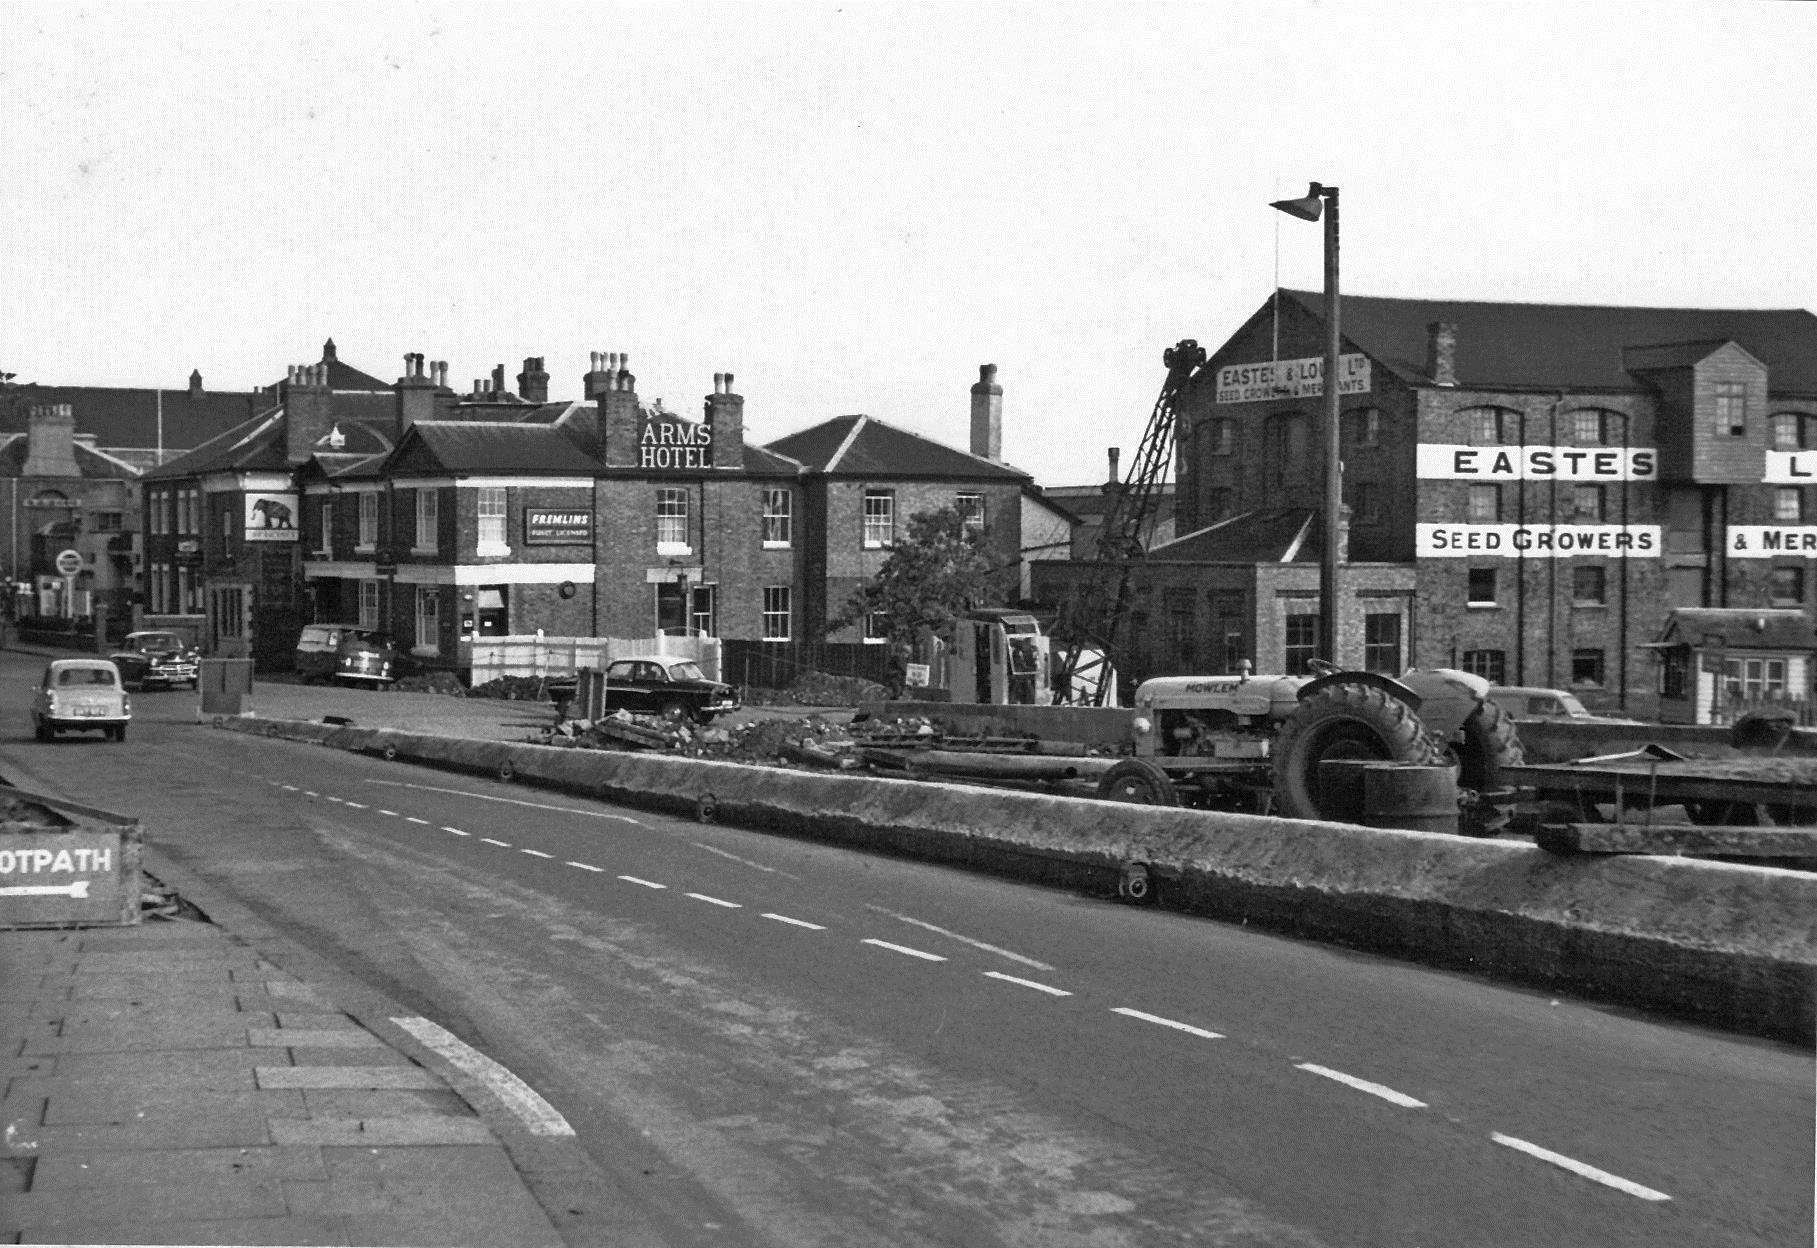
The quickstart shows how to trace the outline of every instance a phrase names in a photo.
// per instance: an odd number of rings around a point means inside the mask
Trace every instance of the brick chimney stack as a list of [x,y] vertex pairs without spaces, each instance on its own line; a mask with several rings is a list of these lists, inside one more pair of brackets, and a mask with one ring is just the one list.
[[286,462],[294,466],[307,462],[315,452],[315,443],[333,429],[333,394],[328,384],[326,363],[315,363],[290,367],[284,394]]
[[68,404],[34,405],[30,410],[27,455],[21,473],[27,477],[76,477],[80,475],[73,453],[75,424],[72,405]]
[[979,380],[970,388],[971,400],[970,451],[973,455],[994,461],[1001,461],[1002,413],[1002,388],[995,380],[997,370],[995,364],[982,364],[979,370]]
[[1457,384],[1455,357],[1457,337],[1457,325],[1451,322],[1435,321],[1428,324],[1428,350],[1426,371],[1435,385],[1454,388]]
[[601,457],[608,466],[631,467],[639,463],[638,445],[641,423],[641,409],[635,389],[635,378],[628,368],[628,353],[608,353],[603,356],[605,366],[604,389],[599,395]]
[[595,351],[590,353],[591,368],[583,378],[583,399],[594,402],[607,388],[607,354]]
[[518,394],[527,402],[534,404],[543,404],[548,402],[550,376],[544,366],[543,357],[525,357],[523,369],[517,376]]
[[1108,475],[1106,483],[1106,493],[1120,485],[1119,464],[1120,448],[1110,446],[1107,450],[1108,466]]
[[714,378],[714,392],[706,399],[706,422],[711,434],[711,460],[715,468],[739,468],[743,462],[743,397],[733,392],[734,376],[730,373],[715,373]]
[[425,361],[422,353],[406,353],[404,373],[394,385],[395,405],[394,445],[398,443],[411,426],[420,421],[434,420],[436,416],[438,394],[445,381],[447,363],[437,360],[429,372],[425,373]]

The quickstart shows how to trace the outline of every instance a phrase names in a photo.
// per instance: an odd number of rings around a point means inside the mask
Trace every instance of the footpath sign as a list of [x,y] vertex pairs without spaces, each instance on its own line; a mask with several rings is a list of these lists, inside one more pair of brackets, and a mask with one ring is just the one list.
[[142,829],[135,819],[41,795],[0,787],[0,928],[124,925],[138,922],[140,908]]

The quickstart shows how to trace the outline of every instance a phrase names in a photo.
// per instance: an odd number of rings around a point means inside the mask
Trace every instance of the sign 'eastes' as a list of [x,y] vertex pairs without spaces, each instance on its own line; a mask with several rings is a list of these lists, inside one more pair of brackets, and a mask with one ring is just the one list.
[[1661,528],[1657,525],[1572,525],[1456,524],[1422,523],[1416,526],[1416,556],[1422,558],[1464,557],[1555,558],[1582,556],[1618,556],[1655,557],[1661,552]]
[[1546,446],[1473,446],[1421,443],[1416,450],[1417,475],[1423,479],[1498,481],[1536,480],[1540,481],[1599,482],[1649,481],[1657,478],[1657,452],[1652,447],[1592,448]]
[[713,467],[712,430],[707,424],[670,420],[666,421],[648,420],[641,425],[639,436],[639,467],[644,469],[671,470],[709,468]]
[[1731,526],[1726,530],[1725,544],[1728,555],[1734,558],[1804,557],[1808,559],[1817,558],[1817,526]]
[[[1324,393],[1322,356],[1297,359],[1223,366],[1218,370],[1215,397],[1217,403],[1254,402],[1286,398],[1321,397]],[[1349,354],[1339,357],[1339,394],[1365,394],[1371,390],[1371,367],[1369,359],[1361,354]]]

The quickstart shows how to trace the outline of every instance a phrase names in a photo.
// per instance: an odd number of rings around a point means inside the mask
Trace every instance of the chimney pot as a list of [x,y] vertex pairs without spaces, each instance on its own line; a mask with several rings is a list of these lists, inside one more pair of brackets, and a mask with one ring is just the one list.
[[733,387],[734,385],[734,375],[729,372],[724,374],[725,393],[730,394],[734,393]]

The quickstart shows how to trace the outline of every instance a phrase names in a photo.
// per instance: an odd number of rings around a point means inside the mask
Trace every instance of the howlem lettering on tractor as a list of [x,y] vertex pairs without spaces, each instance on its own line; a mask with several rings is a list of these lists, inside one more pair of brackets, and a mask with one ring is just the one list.
[[1312,676],[1253,675],[1162,677],[1144,682],[1135,693],[1134,754],[1105,773],[1098,795],[1112,800],[1250,810],[1306,819],[1345,819],[1350,813],[1321,788],[1319,763],[1332,758],[1455,766],[1460,796],[1460,831],[1492,837],[1508,826],[1514,793],[1502,780],[1501,769],[1524,762],[1512,721],[1487,696],[1489,681],[1452,669],[1409,669],[1398,678],[1371,672],[1325,669]]

